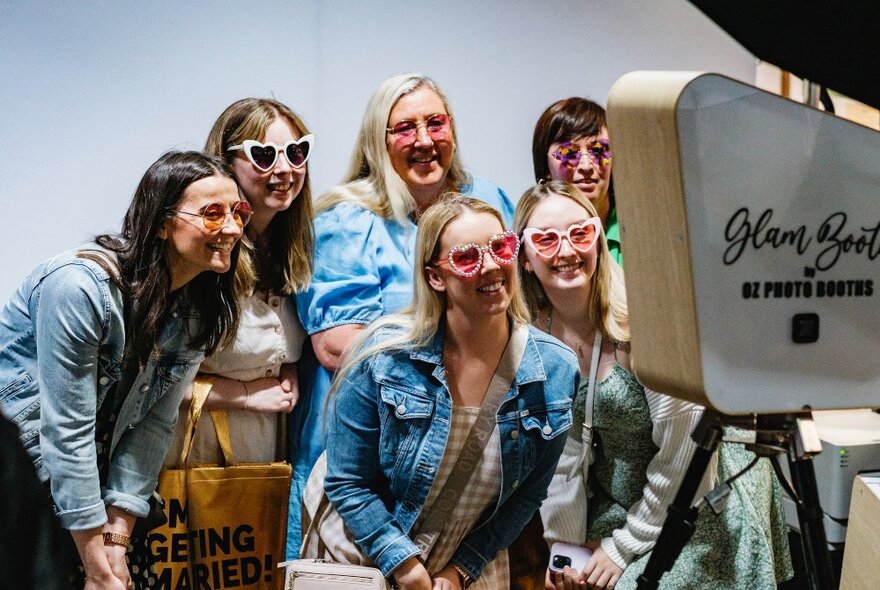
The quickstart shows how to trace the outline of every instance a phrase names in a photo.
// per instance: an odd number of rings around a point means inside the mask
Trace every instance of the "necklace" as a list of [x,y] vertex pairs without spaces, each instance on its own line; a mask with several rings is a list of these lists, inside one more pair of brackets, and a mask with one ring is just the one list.
[[[579,358],[584,359],[585,357],[584,352],[583,341],[579,340],[575,342],[573,347],[571,345],[569,342],[562,340],[565,344],[570,346],[575,350]],[[553,307],[549,306],[546,321],[547,333],[553,336],[552,331]]]

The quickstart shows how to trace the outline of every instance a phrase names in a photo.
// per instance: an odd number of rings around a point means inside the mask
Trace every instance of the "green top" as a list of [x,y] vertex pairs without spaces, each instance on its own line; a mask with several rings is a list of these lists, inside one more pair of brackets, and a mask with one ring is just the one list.
[[607,245],[612,257],[622,266],[622,259],[620,237],[620,232],[616,212],[616,208],[611,208],[609,213],[608,224],[605,230]]

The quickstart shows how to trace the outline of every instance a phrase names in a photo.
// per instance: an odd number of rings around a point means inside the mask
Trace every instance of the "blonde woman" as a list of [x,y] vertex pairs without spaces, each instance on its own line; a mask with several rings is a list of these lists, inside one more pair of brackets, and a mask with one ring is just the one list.
[[[512,542],[543,500],[571,422],[570,403],[578,382],[573,352],[527,324],[527,312],[518,290],[516,263],[519,241],[512,232],[505,232],[500,213],[477,199],[457,196],[442,200],[426,210],[420,221],[416,250],[415,294],[411,308],[374,323],[353,348],[337,379],[328,417],[328,435],[335,443],[327,450],[326,492],[364,556],[405,590],[457,589],[469,586],[495,590],[509,587],[505,547]],[[424,551],[416,542],[457,459],[461,456],[467,435],[479,415],[498,364],[514,336],[524,343],[524,352],[498,406],[485,401],[495,424],[474,469],[435,541]]]
[[[660,533],[669,506],[689,463],[695,445],[689,436],[702,414],[703,408],[644,388],[630,371],[628,318],[622,273],[611,257],[596,209],[578,188],[566,182],[551,181],[526,191],[518,203],[514,226],[524,242],[520,258],[525,293],[536,326],[575,349],[583,378],[574,405],[575,427],[571,431],[541,514],[548,542],[561,541],[591,548],[594,554],[581,573],[566,567],[563,573],[546,573],[547,590],[583,588],[633,588]],[[762,460],[736,481],[727,510],[717,519],[706,508],[699,518],[696,532],[671,571],[664,575],[660,588],[771,588],[791,574],[780,493],[767,460]],[[700,490],[704,495],[712,481],[734,475],[755,458],[739,446],[724,444]],[[586,421],[592,383],[592,446],[582,446],[582,424]]]
[[299,551],[300,516],[297,499],[314,463],[323,449],[322,411],[333,374],[338,368],[340,357],[361,330],[378,317],[402,310],[412,299],[415,235],[420,215],[446,191],[456,191],[482,200],[500,211],[507,225],[512,220],[513,206],[505,193],[495,184],[465,172],[458,149],[455,121],[448,100],[435,82],[422,74],[403,74],[384,81],[369,100],[348,173],[343,182],[317,201],[315,271],[311,286],[297,297],[297,309],[314,351],[314,357],[305,352],[300,372],[303,400],[294,415],[294,478],[289,526],[288,556],[294,557]]

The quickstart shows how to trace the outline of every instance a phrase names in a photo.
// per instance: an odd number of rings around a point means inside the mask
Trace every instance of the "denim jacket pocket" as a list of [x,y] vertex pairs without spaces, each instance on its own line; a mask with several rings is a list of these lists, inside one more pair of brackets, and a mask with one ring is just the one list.
[[573,423],[570,403],[561,407],[543,409],[535,411],[526,411],[520,414],[520,420],[522,429],[526,435],[525,439],[527,446],[525,456],[530,467],[534,465],[540,448],[547,442],[568,432]]
[[379,386],[382,403],[380,413],[382,423],[380,444],[381,454],[387,458],[394,457],[391,478],[395,479],[404,459],[411,457],[414,448],[426,429],[430,426],[430,419],[434,412],[434,401],[427,392],[396,383],[380,382]]

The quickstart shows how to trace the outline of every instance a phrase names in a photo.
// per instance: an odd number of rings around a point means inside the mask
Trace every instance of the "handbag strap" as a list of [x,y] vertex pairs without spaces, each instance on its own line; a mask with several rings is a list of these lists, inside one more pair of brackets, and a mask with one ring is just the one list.
[[426,559],[438,535],[451,516],[452,511],[459,502],[461,495],[475,468],[495,428],[498,409],[505,395],[509,390],[522,359],[528,338],[528,329],[521,325],[514,325],[513,331],[490,383],[477,418],[469,432],[462,450],[442,488],[425,518],[414,541]]
[[595,334],[592,352],[588,385],[584,411],[585,415],[584,423],[584,427],[592,429],[593,417],[593,405],[595,388],[597,379],[599,360],[601,353],[602,333],[597,329]]
[[[195,438],[195,432],[208,396],[213,386],[213,380],[205,377],[198,377],[193,381],[192,398],[184,440],[178,465],[185,468],[190,455]],[[221,450],[226,465],[233,465],[234,461],[228,423],[228,413],[224,410],[210,411]]]

